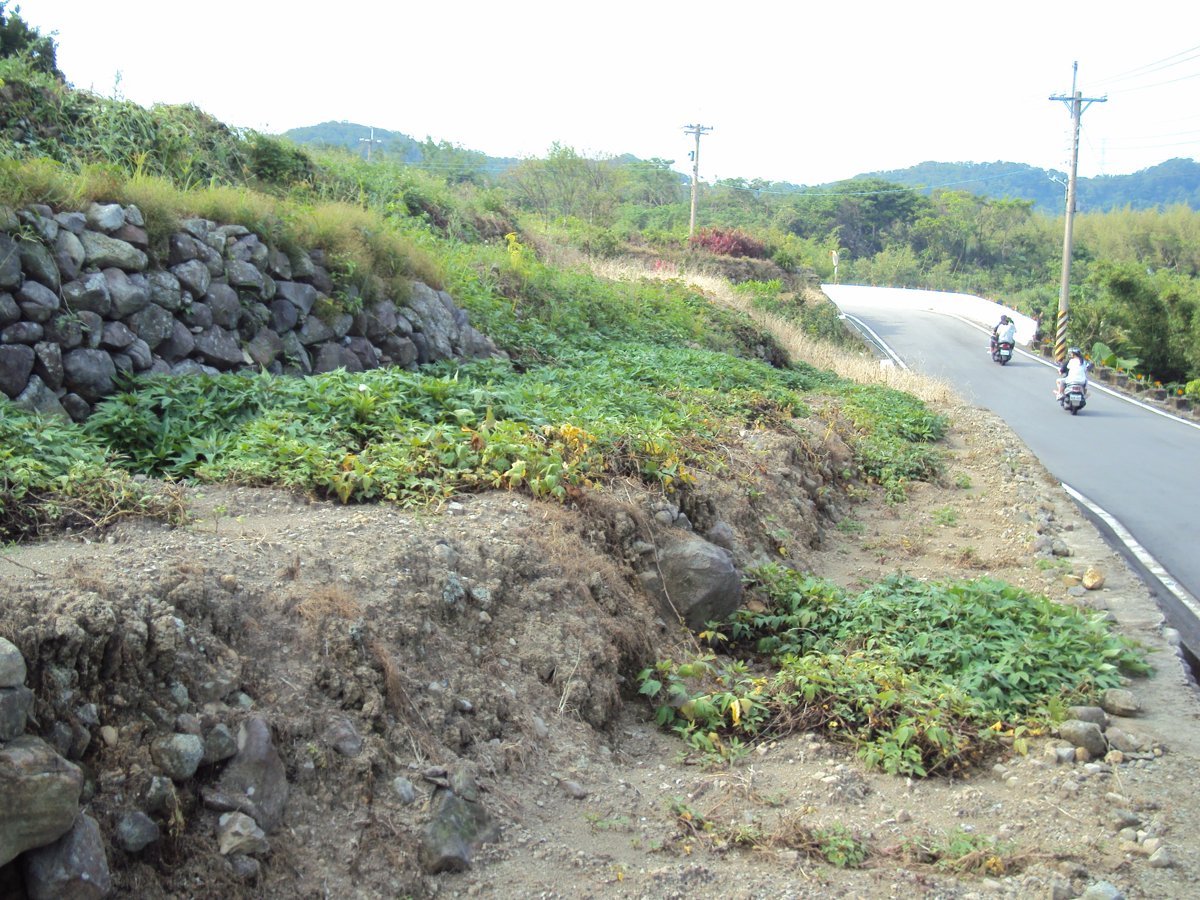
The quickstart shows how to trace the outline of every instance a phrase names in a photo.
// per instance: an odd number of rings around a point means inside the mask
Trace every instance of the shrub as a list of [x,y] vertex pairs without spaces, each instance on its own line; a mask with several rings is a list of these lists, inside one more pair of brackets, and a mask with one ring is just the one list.
[[740,230],[725,230],[717,228],[700,229],[690,240],[691,247],[705,250],[715,254],[736,257],[745,257],[757,259],[766,259],[769,255],[766,245]]

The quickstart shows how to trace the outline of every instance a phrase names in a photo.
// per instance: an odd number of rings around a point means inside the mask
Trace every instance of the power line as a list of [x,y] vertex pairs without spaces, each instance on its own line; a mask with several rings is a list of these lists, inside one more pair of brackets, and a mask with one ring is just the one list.
[[[1101,85],[1109,84],[1130,78],[1139,77],[1159,71],[1200,57],[1200,46],[1189,48],[1167,57],[1106,78],[1101,78],[1093,83]],[[1195,54],[1182,59],[1176,59],[1186,54]]]

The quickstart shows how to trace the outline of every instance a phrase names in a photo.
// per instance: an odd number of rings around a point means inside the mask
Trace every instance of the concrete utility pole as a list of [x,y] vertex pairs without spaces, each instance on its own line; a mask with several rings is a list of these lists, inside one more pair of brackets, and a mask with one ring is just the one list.
[[1067,353],[1066,331],[1069,314],[1069,292],[1072,255],[1073,219],[1075,211],[1078,153],[1082,111],[1093,102],[1106,102],[1107,98],[1083,98],[1076,88],[1078,62],[1073,63],[1072,96],[1052,96],[1048,99],[1068,103],[1073,123],[1073,137],[1070,170],[1067,188],[1061,281],[1057,324],[1055,336],[1055,360],[1060,363],[1065,361]]
[[367,147],[366,156],[366,161],[370,162],[372,146],[374,144],[382,144],[383,140],[378,140],[374,138],[374,130],[372,126],[370,129],[370,138],[359,138],[360,143],[366,143]]
[[683,127],[686,133],[695,135],[695,149],[692,153],[693,167],[689,229],[688,236],[692,236],[695,228],[698,182],[700,147],[700,137],[705,133],[711,131],[713,127],[698,125],[688,125]]

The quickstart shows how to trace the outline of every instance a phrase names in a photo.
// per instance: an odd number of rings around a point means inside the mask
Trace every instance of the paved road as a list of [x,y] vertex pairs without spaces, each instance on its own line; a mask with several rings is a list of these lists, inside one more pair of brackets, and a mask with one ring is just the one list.
[[864,323],[911,369],[952,382],[969,403],[992,410],[1005,419],[1054,476],[1111,515],[1162,567],[1166,587],[1182,588],[1183,598],[1161,589],[1157,592],[1174,626],[1180,630],[1192,654],[1200,657],[1200,606],[1189,607],[1200,591],[1200,426],[1158,413],[1093,385],[1087,407],[1074,417],[1061,409],[1052,397],[1056,370],[1043,360],[1019,352],[1007,366],[995,365],[987,352],[988,332],[1004,308],[973,298],[973,303],[959,299],[962,295],[825,285],[826,292],[849,318]]

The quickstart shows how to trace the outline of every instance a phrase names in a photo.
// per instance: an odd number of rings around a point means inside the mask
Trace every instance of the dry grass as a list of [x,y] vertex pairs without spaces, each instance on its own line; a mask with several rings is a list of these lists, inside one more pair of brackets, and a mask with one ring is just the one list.
[[296,614],[310,626],[319,627],[331,618],[350,620],[358,618],[361,614],[361,608],[358,602],[339,586],[322,585],[302,599],[295,607]]
[[[812,338],[784,319],[754,308],[748,299],[735,291],[726,278],[700,273],[656,271],[648,267],[627,262],[593,259],[588,263],[596,276],[621,281],[630,281],[645,278],[664,280],[681,280],[699,290],[712,301],[745,314],[774,336],[791,357],[858,383],[882,385],[914,395],[925,402],[945,408],[954,408],[962,402],[948,383],[889,365],[883,365],[872,356],[849,351]],[[822,293],[816,292],[818,302],[830,302]]]

